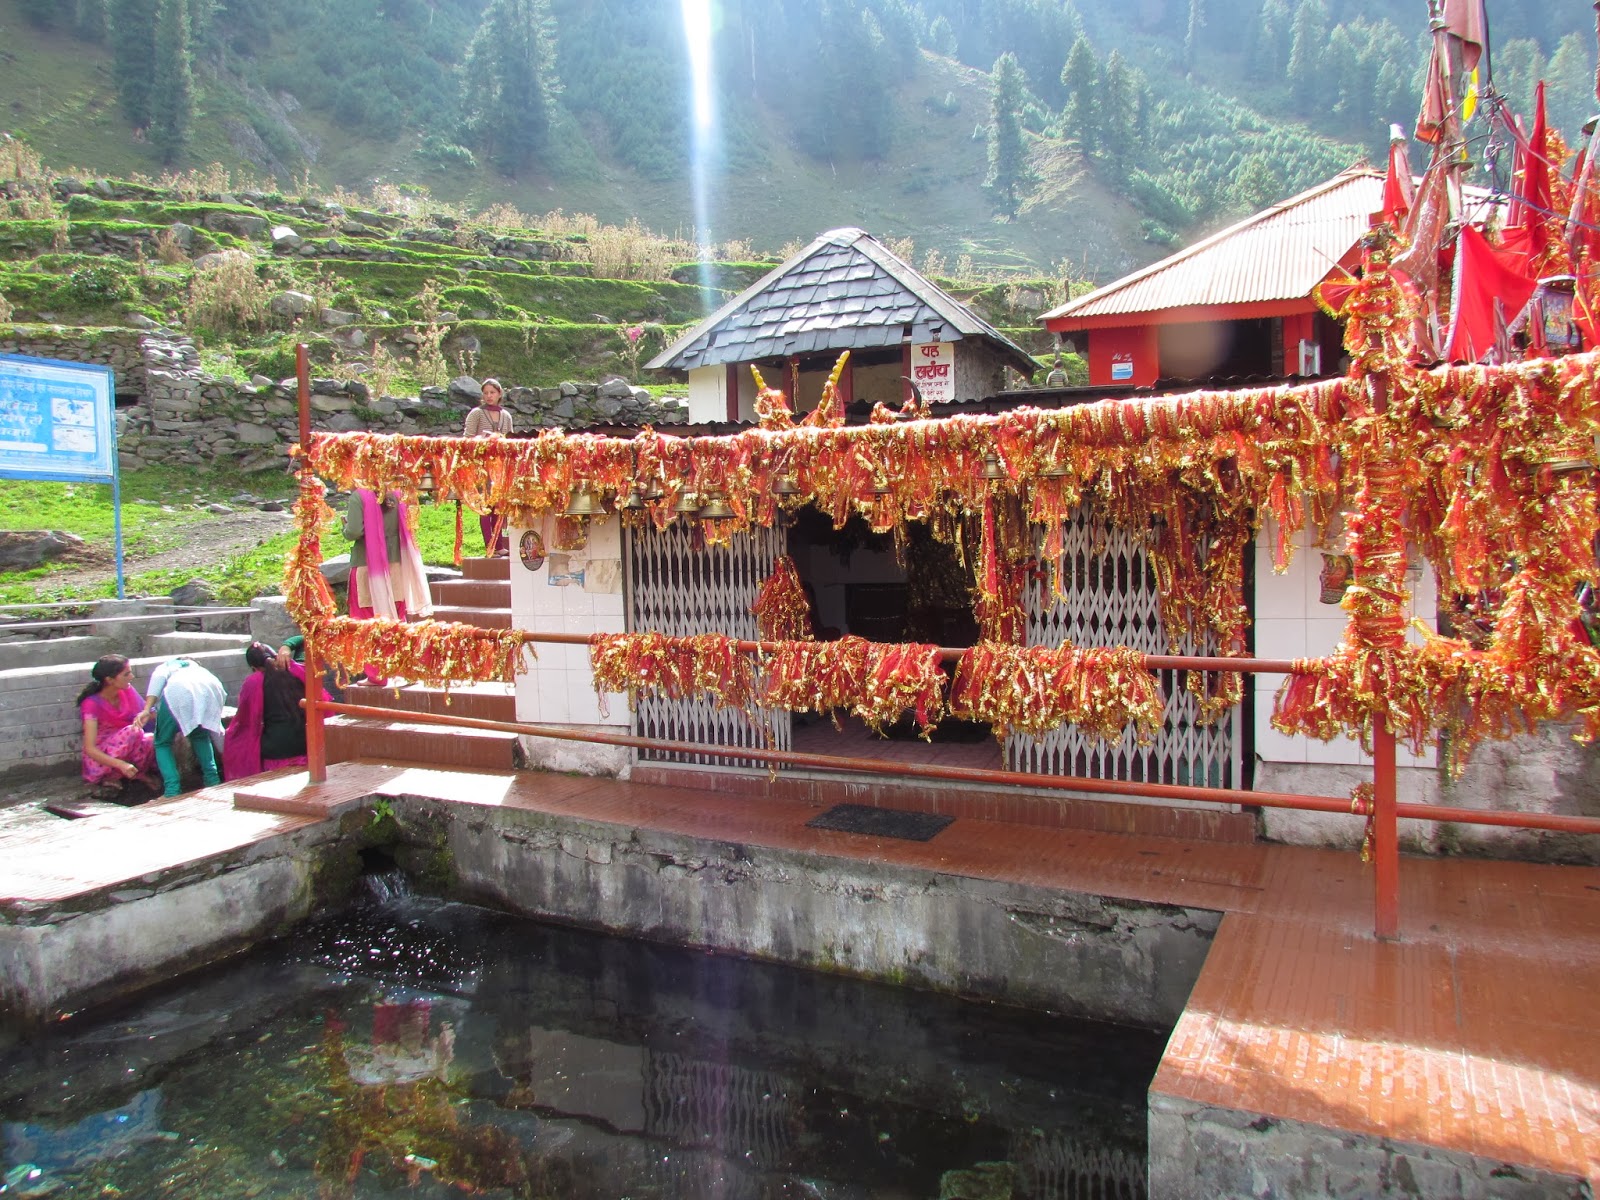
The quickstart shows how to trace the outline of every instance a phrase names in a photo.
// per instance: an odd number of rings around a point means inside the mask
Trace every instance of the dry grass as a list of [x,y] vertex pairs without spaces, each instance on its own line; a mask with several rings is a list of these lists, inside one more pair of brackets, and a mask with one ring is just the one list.
[[53,220],[58,216],[59,208],[47,190],[41,186],[13,197],[8,204],[10,217],[14,219],[29,220]]
[[418,295],[419,313],[422,322],[414,328],[418,337],[415,373],[417,381],[424,385],[443,386],[449,379],[449,367],[442,350],[447,327],[439,320],[442,309],[439,290],[435,281],[429,280]]
[[158,233],[152,242],[158,261],[165,265],[176,265],[188,262],[187,253],[169,228]]
[[503,232],[532,230],[538,227],[535,220],[508,203],[501,202],[492,205],[474,218],[477,223],[494,230]]
[[238,330],[265,330],[272,318],[269,302],[275,290],[274,283],[260,277],[253,260],[231,254],[218,264],[204,270],[197,270],[191,279],[186,304],[186,323],[191,327],[223,335]]
[[630,219],[624,227],[603,226],[587,239],[585,257],[593,266],[596,275],[601,278],[625,280],[667,280],[681,256],[674,253],[672,244],[647,230],[635,220]]
[[8,134],[0,134],[0,179],[47,184],[55,177],[55,173],[45,167],[39,154],[28,144]]
[[14,313],[13,307],[4,295],[0,292],[0,323],[6,323],[12,320]]
[[154,186],[171,192],[181,198],[192,202],[204,195],[213,195],[232,192],[236,189],[257,190],[263,186],[259,181],[245,174],[236,175],[220,163],[214,162],[202,168],[191,168],[181,172],[165,172],[154,181]]

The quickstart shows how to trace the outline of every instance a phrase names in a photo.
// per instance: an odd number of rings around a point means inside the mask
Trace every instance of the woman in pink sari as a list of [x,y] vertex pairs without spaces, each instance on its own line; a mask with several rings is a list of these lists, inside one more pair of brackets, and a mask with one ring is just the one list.
[[83,722],[82,774],[90,784],[122,783],[151,771],[155,765],[154,736],[143,728],[147,717],[144,701],[133,686],[133,669],[128,658],[120,655],[109,655],[97,660],[91,672],[91,682],[79,693],[78,704]]
[[244,653],[252,672],[241,684],[235,716],[227,728],[224,746],[224,775],[229,781],[280,768],[306,766],[306,718],[300,703],[305,694],[305,672],[287,647],[275,652],[265,643],[253,642]]
[[390,492],[380,500],[372,490],[358,489],[349,498],[343,534],[352,540],[349,586],[349,615],[365,619],[406,620],[430,615],[433,607],[422,559],[414,539],[404,501],[398,492]]
[[[362,619],[407,620],[432,614],[431,594],[421,556],[414,539],[404,501],[398,492],[389,492],[381,499],[369,489],[357,489],[349,500],[344,527],[345,536],[352,540],[348,604],[349,616]],[[386,681],[370,664],[365,670],[368,682],[380,686]]]

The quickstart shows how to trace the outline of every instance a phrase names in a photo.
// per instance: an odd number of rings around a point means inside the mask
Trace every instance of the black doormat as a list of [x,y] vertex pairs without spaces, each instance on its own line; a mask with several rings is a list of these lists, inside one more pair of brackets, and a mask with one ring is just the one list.
[[852,804],[839,804],[806,823],[807,827],[924,842],[930,840],[954,820],[954,816],[900,810]]

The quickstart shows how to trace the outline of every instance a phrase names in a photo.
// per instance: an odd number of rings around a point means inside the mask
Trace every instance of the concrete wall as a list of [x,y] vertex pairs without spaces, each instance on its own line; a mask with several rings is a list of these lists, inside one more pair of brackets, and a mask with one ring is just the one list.
[[774,850],[752,854],[740,845],[617,827],[512,809],[472,809],[407,798],[403,817],[419,816],[443,829],[458,895],[510,911],[657,941],[736,954],[888,982],[1153,1028],[1170,1028],[1181,1013],[1220,919],[1214,912],[1139,904],[944,875],[935,872]]
[[1210,1108],[1152,1093],[1148,1118],[1149,1200],[1215,1200],[1220,1197],[1321,1200],[1325,1198],[1434,1197],[1456,1200],[1553,1200],[1558,1197],[1589,1200],[1593,1195],[1586,1181],[1556,1176],[1487,1159],[1401,1143],[1247,1113]]
[[[9,779],[20,780],[73,772],[80,763],[82,744],[82,720],[75,703],[78,692],[89,682],[92,659],[73,664],[0,670],[0,769]],[[250,638],[238,635],[170,632],[149,638],[150,656],[134,657],[135,685],[141,693],[156,665],[180,653],[212,671],[228,689],[229,703],[236,703],[239,685],[249,672],[242,653]]]
[[147,878],[100,893],[0,914],[0,1016],[26,1023],[50,1020],[61,1013],[125,996],[260,942],[308,916],[316,909],[318,874],[341,850],[339,823],[327,822],[212,858],[189,863],[159,878]]

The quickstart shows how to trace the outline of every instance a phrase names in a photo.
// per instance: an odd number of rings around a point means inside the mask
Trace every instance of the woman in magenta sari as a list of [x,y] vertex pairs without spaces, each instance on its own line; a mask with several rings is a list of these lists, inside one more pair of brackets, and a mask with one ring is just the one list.
[[[381,499],[369,489],[357,489],[350,497],[344,525],[344,535],[352,540],[348,604],[349,616],[362,619],[404,620],[432,615],[430,591],[423,563],[412,533],[404,501],[398,492],[389,492]],[[364,670],[369,683],[380,686],[386,681],[374,666],[368,665]]]
[[224,775],[229,781],[275,769],[306,765],[306,718],[300,704],[305,694],[305,672],[287,647],[275,652],[264,643],[253,642],[244,653],[252,672],[241,684],[235,716],[227,728],[224,746]]
[[133,670],[126,656],[110,655],[98,659],[91,671],[91,682],[79,693],[78,704],[83,722],[82,774],[90,784],[122,783],[151,771],[155,764],[153,735],[144,729],[147,714],[143,700],[133,686]]

